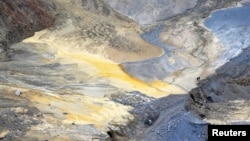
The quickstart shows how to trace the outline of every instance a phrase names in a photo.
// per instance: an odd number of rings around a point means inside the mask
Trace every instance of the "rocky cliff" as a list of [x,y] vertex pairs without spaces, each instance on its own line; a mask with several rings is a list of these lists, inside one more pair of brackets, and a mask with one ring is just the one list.
[[245,122],[249,120],[246,113],[249,112],[248,106],[249,100],[249,91],[250,93],[249,84],[249,47],[250,43],[248,38],[249,32],[248,16],[242,14],[250,11],[249,7],[247,3],[243,2],[241,7],[219,10],[213,13],[210,17],[205,20],[205,25],[213,31],[215,36],[220,40],[223,45],[223,51],[218,57],[217,61],[212,65],[225,64],[217,69],[213,75],[205,79],[198,82],[198,87],[190,91],[190,101],[189,105],[190,109],[194,110],[198,112],[200,116],[211,122],[220,123]]
[[243,50],[243,51],[239,56],[232,59],[224,65],[218,69],[217,69],[215,74],[205,79],[200,81],[197,88],[191,90],[189,94],[190,94],[188,108],[196,112],[203,118],[210,122],[224,124],[238,122],[248,122],[249,120],[248,114],[249,110],[248,106],[250,97],[249,96],[250,89],[249,70],[249,46],[248,48]]

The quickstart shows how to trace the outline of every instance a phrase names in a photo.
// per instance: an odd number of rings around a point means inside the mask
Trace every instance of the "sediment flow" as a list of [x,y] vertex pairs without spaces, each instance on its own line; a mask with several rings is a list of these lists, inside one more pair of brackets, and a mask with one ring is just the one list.
[[[247,3],[243,2],[223,0],[185,1],[169,1],[161,3],[156,0],[147,3],[119,1],[123,5],[127,5],[127,9],[122,8],[118,2],[112,2],[108,0],[55,0],[48,2],[41,0],[35,2],[27,0],[23,1],[0,2],[1,9],[4,16],[1,15],[0,26],[4,28],[0,35],[0,51],[1,55],[0,70],[0,140],[52,140],[56,141],[87,140],[165,140],[174,141],[183,140],[202,141],[207,139],[206,130],[207,123],[222,123],[221,118],[228,123],[243,122],[248,122],[249,102],[249,57],[248,22],[243,13],[249,10]],[[246,6],[220,10],[208,15],[213,11],[222,8],[242,5]],[[146,9],[128,10],[144,4]],[[165,10],[164,4],[169,4],[173,12]],[[148,10],[151,4],[160,8]],[[17,15],[21,13],[22,21]],[[33,14],[26,14],[33,10]],[[12,7],[18,7],[15,11]]]

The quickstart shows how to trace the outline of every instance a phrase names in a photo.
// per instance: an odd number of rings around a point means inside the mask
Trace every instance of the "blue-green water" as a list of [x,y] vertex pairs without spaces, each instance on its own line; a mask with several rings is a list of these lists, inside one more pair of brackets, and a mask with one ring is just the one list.
[[242,50],[243,49],[249,47],[250,43],[250,6],[242,6],[244,7],[230,8],[224,9],[213,12],[210,17],[207,18],[204,23],[206,27],[207,27],[212,30],[212,31],[215,35],[220,41],[224,47],[224,51],[222,53],[219,57],[217,63],[216,61],[215,65],[221,65],[223,64],[232,58],[238,55]]

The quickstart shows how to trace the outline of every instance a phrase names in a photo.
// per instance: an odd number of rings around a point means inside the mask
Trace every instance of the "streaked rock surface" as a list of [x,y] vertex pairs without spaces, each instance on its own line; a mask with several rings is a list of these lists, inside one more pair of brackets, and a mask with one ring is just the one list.
[[[211,123],[222,123],[221,119],[227,123],[247,123],[249,108],[249,65],[248,21],[244,21],[244,14],[236,14],[242,8],[220,10],[215,12],[209,17],[212,11],[223,8],[230,7],[247,6],[249,1],[239,2],[238,0],[164,1],[155,0],[149,1],[72,0],[34,1],[22,1],[0,1],[0,7],[2,5],[0,23],[5,30],[1,30],[1,44],[2,62],[0,62],[0,137],[4,140],[52,140],[56,141],[81,140],[125,140],[158,140],[181,141],[185,140],[200,141],[206,140],[206,124]],[[243,48],[245,48],[239,57],[234,58]],[[241,21],[231,25],[227,25],[232,21]],[[220,17],[225,15],[229,17],[224,19]],[[235,49],[233,54],[229,54],[232,49]],[[249,7],[245,7],[246,12]],[[219,12],[224,12],[221,16]],[[14,130],[18,126],[18,130]]]
[[[142,60],[162,55],[162,49],[143,40],[138,34],[140,30],[137,24],[129,20],[122,16],[118,18],[87,11],[80,5],[81,1],[67,1],[55,0],[53,6],[55,8],[56,20],[53,26],[49,23],[50,28],[35,33],[35,35],[22,41],[21,43],[12,44],[24,38],[19,36],[19,30],[13,29],[17,34],[18,40],[11,40],[6,47],[10,54],[7,61],[1,62],[0,69],[0,87],[2,91],[0,99],[7,102],[0,105],[3,109],[4,114],[0,116],[5,122],[6,118],[4,115],[11,116],[17,125],[30,121],[27,126],[20,126],[20,131],[16,131],[12,129],[13,125],[11,123],[1,123],[1,133],[9,133],[3,137],[7,140],[12,140],[18,138],[25,140],[91,140],[95,139],[102,140],[109,138],[107,131],[114,130],[132,120],[133,116],[128,111],[132,108],[113,101],[107,97],[113,94],[121,94],[132,91],[138,91],[142,93],[142,98],[144,94],[154,97],[162,97],[172,93],[185,93],[182,89],[176,86],[160,81],[156,81],[149,83],[140,80],[125,72],[119,62]],[[31,115],[24,113],[25,119],[21,113],[16,113],[9,110],[13,109],[22,109],[35,112]],[[20,105],[8,105],[16,96],[21,101],[28,100]],[[47,27],[38,24],[37,30]],[[48,9],[39,6],[38,10],[46,10]],[[18,89],[22,94],[14,94]],[[40,16],[39,20],[44,17]],[[29,36],[33,35],[33,31]]]
[[236,2],[232,1],[200,1],[195,8],[192,9],[185,13],[184,13],[165,21],[163,21],[155,25],[145,26],[143,27],[144,33],[141,35],[143,39],[162,48],[164,50],[165,54],[160,57],[156,57],[151,59],[141,61],[131,62],[124,63],[125,70],[134,76],[142,80],[147,81],[151,81],[157,79],[182,87],[184,90],[188,91],[195,87],[196,87],[197,77],[204,78],[210,74],[212,74],[217,67],[212,65],[217,59],[223,50],[223,46],[219,39],[214,36],[213,37],[213,33],[207,30],[203,23],[205,19],[213,9],[217,9],[222,8],[228,6],[237,6]]
[[141,24],[149,24],[156,21],[164,20],[171,17],[184,12],[189,9],[193,8],[196,4],[197,0],[150,0],[152,1],[144,0],[136,0],[132,1],[126,0],[118,0],[114,1],[110,0],[104,0],[104,1],[117,11],[125,15]]

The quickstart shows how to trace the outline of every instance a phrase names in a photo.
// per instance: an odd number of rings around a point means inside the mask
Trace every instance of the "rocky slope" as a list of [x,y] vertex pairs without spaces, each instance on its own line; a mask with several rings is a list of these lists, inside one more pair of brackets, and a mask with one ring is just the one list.
[[181,13],[184,12],[189,9],[193,8],[196,4],[197,0],[184,0],[186,1],[180,0],[153,0],[149,1],[145,0],[137,0],[133,1],[125,0],[119,0],[115,1],[109,0],[104,0],[104,2],[108,4],[117,11],[122,14],[125,15],[141,24],[149,24],[156,21],[164,20],[173,16]]
[[[73,1],[54,1],[57,3],[58,13],[56,27],[53,31],[49,31],[54,38],[54,42],[58,42],[59,38],[60,40],[59,44],[64,44],[61,48],[70,52],[74,53],[74,51],[79,53],[81,52],[86,53],[86,52],[99,55],[99,56],[107,58],[116,62],[134,61],[147,59],[152,57],[159,56],[163,53],[161,49],[157,47],[142,40],[143,39],[137,34],[141,32],[139,26],[134,22],[124,16],[118,16],[118,14],[108,6],[101,1],[83,1],[79,0]],[[104,10],[109,11],[109,12],[102,11]],[[74,10],[71,9],[75,6]],[[102,9],[105,7],[106,9]]]
[[[242,14],[249,10],[248,0],[241,2],[237,0],[212,0],[174,1],[170,0],[135,1],[83,0],[54,0],[50,2],[41,0],[37,1],[26,0],[6,1],[0,2],[1,47],[2,61],[0,65],[0,140],[50,140],[55,141],[88,140],[115,140],[119,141],[136,140],[158,140],[181,141],[185,140],[202,141],[207,139],[206,131],[208,123],[230,123],[248,122],[249,102],[249,56],[248,23],[246,15]],[[228,7],[238,7],[215,12],[210,16],[213,11]],[[239,7],[243,4],[247,7]]]
[[158,57],[151,59],[129,63],[124,63],[125,70],[134,76],[142,80],[147,81],[151,81],[157,79],[159,79],[172,84],[177,85],[188,91],[196,86],[196,78],[199,77],[203,78],[214,72],[215,69],[220,66],[211,65],[217,60],[218,55],[223,51],[223,46],[219,40],[209,31],[207,29],[203,24],[204,20],[209,14],[212,10],[230,6],[237,6],[236,1],[199,1],[196,6],[196,7],[182,14],[177,15],[165,21],[163,21],[157,24],[152,24],[148,26],[143,26],[144,33],[140,35],[145,40],[162,48],[166,53],[160,57]]
[[190,98],[188,106],[190,110],[194,110],[196,112],[203,118],[212,123],[228,124],[236,122],[249,122],[249,118],[248,114],[250,110],[248,109],[249,103],[249,94],[250,90],[249,83],[249,52],[249,46],[248,48],[243,50],[243,51],[239,56],[232,59],[227,63],[218,69],[217,69],[215,74],[203,80],[198,83],[198,87],[189,92]]
[[8,51],[9,47],[12,43],[19,42],[25,38],[26,38],[33,35],[35,31],[41,30],[50,27],[55,22],[54,11],[55,13],[55,8],[53,3],[41,0],[36,1],[26,0],[22,1],[20,0],[14,1],[10,1],[4,0],[0,2],[0,26],[1,30],[0,35],[0,49],[1,57],[0,55],[1,60],[7,60],[8,58]]
[[[247,15],[240,13],[247,10],[250,7],[245,7],[226,9],[218,14],[220,18],[213,16],[208,19],[209,13],[215,9],[230,6],[237,7],[243,5],[248,6],[245,2],[239,3],[235,1],[230,4],[228,1],[203,1],[197,5],[197,7],[184,14],[173,18],[167,21],[165,31],[161,33],[161,37],[169,44],[182,49],[185,49],[187,54],[190,54],[198,59],[203,60],[205,64],[205,68],[203,74],[197,74],[198,68],[202,68],[202,66],[196,67],[189,73],[182,71],[177,77],[180,81],[180,86],[190,85],[190,80],[194,80],[194,83],[198,83],[197,88],[193,89],[189,92],[188,100],[186,104],[182,105],[177,101],[186,101],[185,97],[180,96],[171,96],[150,102],[145,106],[136,107],[133,111],[137,120],[123,128],[119,133],[113,132],[115,138],[127,140],[123,137],[129,137],[138,140],[193,140],[198,141],[207,139],[207,124],[249,124],[248,112],[249,114],[249,89],[248,85],[249,69],[249,44],[248,39],[244,36],[238,36],[238,34],[244,35],[248,35]],[[145,74],[142,76],[149,78],[153,76],[148,74],[154,74],[159,75],[159,73],[153,73],[148,69],[143,72],[135,71],[131,72],[136,75]],[[208,30],[202,22],[209,21],[220,31]],[[221,58],[220,54],[225,54],[234,59],[229,59],[230,61],[216,70],[218,66],[217,62],[224,63],[223,59],[228,60],[225,56]],[[196,19],[193,23],[186,24],[184,21],[190,21],[189,18]],[[203,78],[211,73],[216,68],[215,74],[205,79]],[[240,50],[246,47],[238,57],[234,58],[235,54],[242,51]],[[145,66],[145,60],[142,64],[136,62],[137,66]],[[227,53],[233,48],[236,49],[231,55]],[[226,15],[226,19],[220,22],[221,17]],[[160,71],[159,67],[163,65],[158,63],[156,68]],[[199,115],[199,118],[193,117],[193,113]],[[128,133],[128,130],[133,130],[135,134]],[[158,41],[152,41],[160,45],[164,45]],[[191,76],[195,73],[198,79]],[[152,64],[153,60],[147,65]],[[243,32],[242,28],[246,29]],[[193,34],[186,34],[189,32]],[[174,101],[177,103],[172,103]]]
[[[123,94],[127,92],[139,91],[154,97],[162,97],[170,93],[182,93],[182,89],[164,82],[156,81],[149,84],[133,77],[126,73],[118,62],[147,59],[153,57],[158,56],[162,54],[162,49],[144,41],[138,34],[140,31],[137,24],[123,16],[111,17],[118,14],[110,9],[110,15],[98,13],[98,8],[94,7],[94,11],[86,11],[83,1],[66,1],[56,0],[52,3],[44,3],[41,8],[39,3],[30,3],[37,5],[36,10],[50,12],[50,6],[53,6],[52,14],[57,16],[52,19],[54,23],[47,24],[51,27],[37,33],[33,36],[29,38],[35,30],[39,30],[46,27],[40,21],[48,22],[39,15],[34,15],[28,18],[27,25],[35,25],[23,35],[22,22],[14,21],[18,28],[13,28],[11,34],[5,31],[12,36],[19,35],[8,42],[8,46],[4,46],[3,52],[9,52],[8,61],[1,62],[0,69],[1,76],[0,81],[1,94],[0,99],[4,101],[1,105],[1,117],[3,121],[1,124],[1,139],[6,140],[13,140],[17,139],[24,140],[91,140],[96,139],[101,140],[108,139],[107,131],[115,129],[133,119],[133,116],[128,113],[131,107],[116,103],[108,98],[110,94]],[[28,17],[31,12],[29,8],[15,9]],[[10,105],[6,103],[20,102],[24,102],[16,105]],[[24,38],[28,38],[19,43],[12,44]],[[11,3],[18,7],[19,1]],[[16,130],[17,126],[24,124],[26,126],[21,126]],[[97,5],[103,5],[99,0]],[[4,23],[4,28],[9,29]],[[27,10],[28,12],[24,12],[21,10]]]
[[249,11],[249,5],[243,2],[243,6],[237,8],[233,8],[222,10],[217,11],[212,14],[205,22],[206,26],[211,29],[224,46],[224,50],[220,55],[214,65],[223,64],[224,62],[228,62],[216,70],[215,74],[203,80],[198,83],[198,87],[194,89],[190,92],[190,108],[198,112],[200,116],[205,117],[207,121],[214,122],[222,123],[243,122],[248,122],[249,120],[248,115],[249,109],[247,108],[249,104],[249,91],[250,93],[249,84],[249,48],[250,44],[248,36],[249,34],[249,28],[248,19],[249,17],[243,14]]

